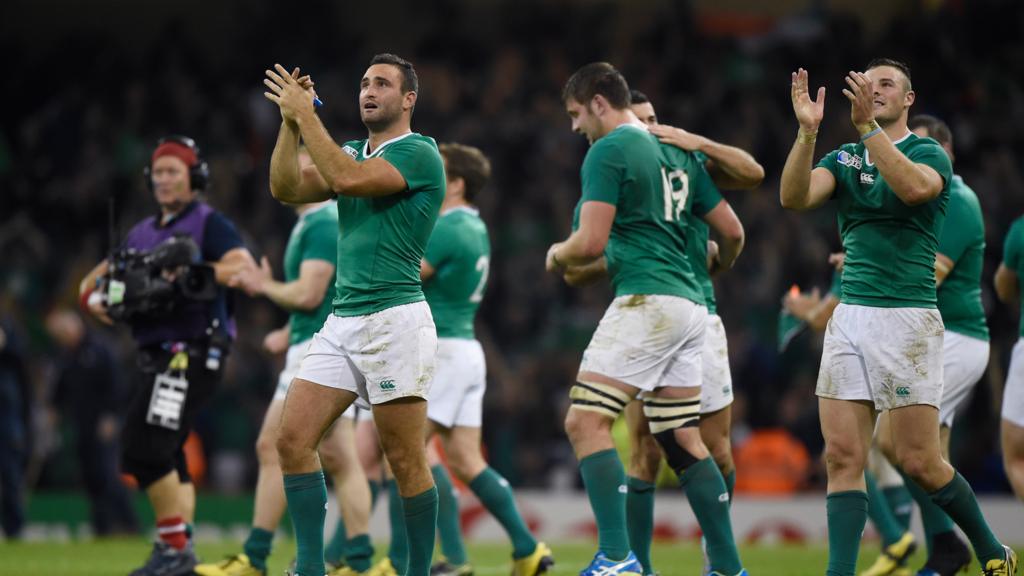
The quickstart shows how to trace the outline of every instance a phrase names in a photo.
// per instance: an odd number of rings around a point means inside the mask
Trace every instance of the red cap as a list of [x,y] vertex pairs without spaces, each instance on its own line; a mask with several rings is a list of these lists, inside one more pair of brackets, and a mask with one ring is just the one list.
[[198,159],[193,149],[178,142],[172,141],[168,141],[158,146],[154,151],[151,158],[151,163],[155,163],[157,159],[163,156],[173,156],[183,161],[187,166],[192,167],[198,163]]

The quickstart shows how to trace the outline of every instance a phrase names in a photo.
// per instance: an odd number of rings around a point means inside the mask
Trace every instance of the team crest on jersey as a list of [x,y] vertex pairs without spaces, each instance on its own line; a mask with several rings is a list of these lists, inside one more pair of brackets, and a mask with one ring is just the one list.
[[344,152],[354,159],[357,159],[358,155],[358,151],[350,146],[346,145],[342,147],[343,152]]
[[861,172],[860,176],[860,180],[861,184],[875,184],[875,178],[873,174]]
[[861,169],[863,162],[862,158],[858,155],[854,155],[841,149],[837,155],[837,162],[842,165],[857,169]]

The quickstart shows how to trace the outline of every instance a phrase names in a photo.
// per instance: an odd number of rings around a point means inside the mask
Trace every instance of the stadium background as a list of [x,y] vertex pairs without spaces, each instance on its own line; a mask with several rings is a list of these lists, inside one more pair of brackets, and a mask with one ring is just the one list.
[[[490,368],[484,432],[492,463],[517,486],[563,490],[577,482],[575,459],[560,427],[578,358],[611,295],[606,287],[572,290],[542,270],[546,246],[568,234],[586,142],[572,132],[559,100],[561,86],[573,69],[591,60],[609,60],[654,101],[662,121],[751,150],[767,172],[758,191],[727,195],[746,227],[748,244],[736,267],[717,281],[719,308],[728,332],[736,398],[734,439],[738,449],[757,432],[783,429],[805,447],[813,461],[799,483],[803,491],[822,491],[821,442],[813,393],[821,338],[803,335],[783,354],[777,350],[776,324],[781,296],[791,285],[828,287],[827,254],[839,248],[833,208],[802,215],[784,211],[778,204],[778,178],[796,128],[789,100],[789,72],[800,65],[810,70],[812,84],[829,88],[818,154],[855,137],[840,90],[844,73],[882,54],[909,62],[918,99],[912,111],[933,113],[950,123],[956,139],[956,171],[979,194],[988,235],[982,291],[994,345],[988,370],[954,432],[953,460],[979,493],[1006,493],[998,450],[998,407],[1019,312],[997,303],[990,284],[1010,221],[1024,211],[1024,39],[1024,4],[1011,1],[781,1],[769,5],[738,0],[539,1],[339,2],[312,0],[300,4],[235,0],[169,2],[10,0],[0,5],[0,48],[6,57],[0,127],[0,320],[11,339],[0,370],[25,365],[23,385],[32,391],[30,493],[75,492],[80,484],[69,428],[51,413],[55,346],[45,329],[45,315],[55,307],[74,306],[78,280],[107,252],[107,198],[116,198],[122,231],[156,208],[141,175],[155,139],[170,132],[195,137],[212,167],[209,201],[237,223],[255,256],[268,255],[278,271],[293,214],[272,200],[267,187],[268,164],[280,117],[263,96],[262,71],[276,61],[312,74],[325,105],[320,112],[336,141],[364,134],[356,106],[357,83],[371,54],[390,50],[415,62],[422,84],[413,127],[427,136],[477,145],[492,158],[495,176],[479,202],[491,230],[495,262],[480,317]],[[206,493],[249,494],[257,471],[253,444],[280,365],[259,351],[263,334],[284,322],[285,314],[265,301],[237,297],[240,338],[234,347],[224,384],[198,424],[208,466],[202,486]],[[127,365],[133,360],[127,333],[91,325]]]

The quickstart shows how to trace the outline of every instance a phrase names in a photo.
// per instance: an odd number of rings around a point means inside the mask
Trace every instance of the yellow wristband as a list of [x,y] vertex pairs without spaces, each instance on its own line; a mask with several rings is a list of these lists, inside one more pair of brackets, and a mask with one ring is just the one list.
[[797,142],[801,144],[814,144],[816,141],[817,131],[808,133],[800,129],[798,131]]
[[862,138],[866,135],[872,132],[879,131],[881,129],[879,125],[876,120],[872,120],[868,123],[856,126],[859,133]]

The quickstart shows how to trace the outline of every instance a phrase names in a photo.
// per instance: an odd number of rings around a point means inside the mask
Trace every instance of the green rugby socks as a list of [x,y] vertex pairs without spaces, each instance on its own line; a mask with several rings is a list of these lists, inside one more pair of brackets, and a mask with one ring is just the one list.
[[627,477],[626,519],[630,547],[641,564],[645,574],[655,574],[651,558],[651,547],[653,535],[655,485],[634,477]]
[[742,569],[732,532],[728,491],[720,471],[711,457],[706,457],[683,471],[679,480],[702,530],[706,541],[706,549],[712,570],[727,574],[738,574]]
[[626,498],[625,471],[616,451],[611,448],[586,456],[580,460],[579,465],[583,481],[595,518],[598,530],[599,548],[610,560],[623,560],[629,555],[629,541],[626,526]]
[[883,548],[895,543],[903,536],[904,531],[893,514],[884,495],[877,485],[877,481],[872,473],[865,471],[865,477],[868,499],[868,515],[881,536]]
[[243,551],[249,559],[252,566],[263,571],[267,570],[266,560],[270,553],[272,545],[273,533],[261,528],[253,527],[249,535],[243,545]]
[[319,576],[325,574],[323,533],[326,514],[327,494],[323,471],[319,470],[312,473],[284,475],[284,487],[290,515],[292,520],[297,546],[296,574],[303,576]]
[[504,528],[513,543],[513,558],[518,559],[528,556],[534,552],[537,543],[519,512],[508,481],[489,466],[469,483],[469,487],[488,511],[493,515]]
[[404,574],[408,576],[429,576],[434,549],[438,511],[438,493],[435,485],[415,496],[402,499],[405,523],[407,533],[408,567]]
[[829,555],[826,576],[854,576],[859,548],[868,513],[868,497],[866,493],[858,490],[830,493],[826,500],[828,529]]
[[457,494],[447,470],[443,465],[435,465],[431,469],[438,495],[438,517],[437,528],[442,553],[449,562],[455,565],[461,565],[467,563],[467,557],[461,532]]

